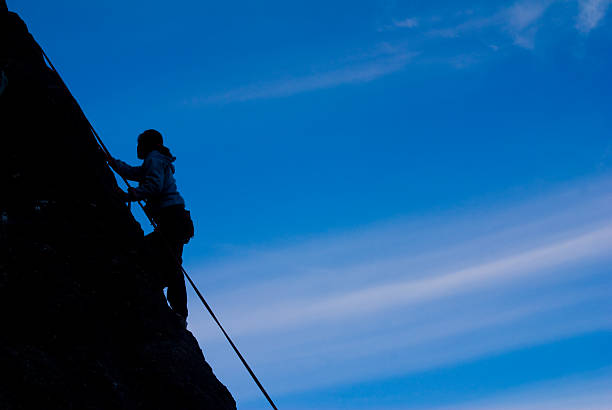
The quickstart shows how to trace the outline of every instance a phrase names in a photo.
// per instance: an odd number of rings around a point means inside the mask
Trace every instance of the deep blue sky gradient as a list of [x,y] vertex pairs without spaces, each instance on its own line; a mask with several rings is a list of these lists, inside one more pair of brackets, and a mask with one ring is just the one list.
[[604,27],[584,38],[570,26],[553,35],[542,33],[544,45],[535,50],[513,49],[503,56],[486,57],[482,63],[459,70],[434,61],[470,46],[473,39],[454,39],[448,44],[434,44],[422,51],[421,39],[401,39],[423,54],[423,59],[401,71],[364,85],[345,85],[284,98],[223,105],[185,106],[186,100],[260,81],[301,74],[400,37],[399,32],[380,33],[375,30],[387,13],[401,16],[477,7],[478,2],[460,7],[451,2],[435,3],[423,10],[396,6],[394,12],[387,11],[384,2],[291,3],[276,2],[228,4],[146,2],[112,3],[55,2],[51,4],[12,1],[10,6],[23,13],[35,35],[51,56],[101,134],[119,156],[134,159],[134,138],[142,128],[155,127],[163,131],[179,159],[179,177],[192,207],[205,216],[207,236],[233,242],[246,243],[293,235],[297,232],[315,233],[454,204],[517,187],[526,188],[600,171],[608,145],[610,90],[609,30]]
[[[197,238],[184,251],[188,267],[230,265],[247,255],[278,251],[322,238],[344,237],[399,220],[427,220],[432,228],[452,213],[474,215],[474,222],[497,227],[498,220],[480,219],[479,213],[574,187],[573,196],[591,181],[607,180],[612,170],[611,118],[612,102],[612,25],[605,0],[441,1],[426,2],[372,1],[262,1],[258,2],[156,1],[104,2],[8,0],[9,8],[19,13],[53,61],[106,144],[117,157],[136,164],[136,136],[146,128],[160,129],[177,159],[177,181],[196,222]],[[580,377],[611,367],[610,327],[596,327],[539,341],[419,371],[379,373],[375,380],[332,382],[319,387],[296,375],[295,385],[314,385],[310,391],[287,387],[282,394],[283,408],[429,408],[500,396],[517,388],[571,376]],[[229,360],[206,356],[237,393],[244,409],[264,407],[241,386],[249,381],[232,376],[241,369],[226,365]],[[610,286],[609,271],[598,258],[577,269],[587,280],[557,285],[568,295],[578,285]],[[556,240],[567,225],[579,232],[580,209],[575,214],[548,227],[541,240]],[[228,277],[225,287],[248,283],[259,287],[256,265]],[[599,299],[572,312],[587,319],[611,308]],[[209,290],[225,279],[212,269],[196,275]],[[532,222],[549,216],[547,210],[530,213],[507,211]],[[289,263],[274,274],[294,273],[299,284],[301,266]],[[564,211],[563,201],[545,201],[551,213]],[[590,200],[607,197],[605,187],[594,192],[585,188]],[[478,332],[462,336],[461,343],[477,343]],[[271,370],[266,380],[281,380],[281,369]],[[314,252],[300,261],[315,265],[319,254]],[[355,329],[343,321],[337,337]],[[468,260],[489,257],[474,250]],[[529,238],[537,247],[538,232],[532,230]],[[516,234],[508,244],[526,244]],[[211,355],[228,353],[211,346]],[[370,254],[354,252],[355,261]],[[348,276],[345,281],[372,280]],[[470,237],[458,230],[452,237]],[[556,292],[552,284],[542,292]],[[279,337],[291,338],[289,329]],[[194,333],[201,329],[194,318]],[[363,366],[376,368],[375,360]]]

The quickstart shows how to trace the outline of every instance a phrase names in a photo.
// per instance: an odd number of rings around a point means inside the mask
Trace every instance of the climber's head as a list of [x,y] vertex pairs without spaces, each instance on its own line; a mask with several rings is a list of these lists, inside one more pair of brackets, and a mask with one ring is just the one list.
[[154,150],[158,150],[162,149],[163,145],[163,139],[161,133],[152,129],[150,129],[145,131],[138,136],[137,155],[139,159],[144,159],[150,152]]

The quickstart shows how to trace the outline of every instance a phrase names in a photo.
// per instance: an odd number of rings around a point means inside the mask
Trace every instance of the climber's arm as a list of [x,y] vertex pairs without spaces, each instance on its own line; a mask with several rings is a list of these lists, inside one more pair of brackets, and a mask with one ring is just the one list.
[[161,193],[164,185],[164,163],[158,159],[152,158],[147,158],[144,162],[141,168],[142,170],[142,176],[139,182],[139,186],[129,190],[131,201],[137,201],[150,198]]
[[132,166],[120,160],[116,159],[112,159],[109,163],[114,170],[120,175],[125,178],[129,180],[141,182],[144,172],[143,166]]

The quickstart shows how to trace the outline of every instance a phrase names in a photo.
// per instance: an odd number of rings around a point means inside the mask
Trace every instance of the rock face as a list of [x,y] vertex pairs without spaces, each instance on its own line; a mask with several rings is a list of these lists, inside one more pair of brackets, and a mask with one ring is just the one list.
[[0,409],[235,409],[236,405],[228,390],[217,380],[191,333],[184,329],[167,305],[161,289],[159,275],[147,262],[143,246],[143,232],[119,197],[116,182],[83,116],[55,75],[45,64],[39,48],[18,16],[5,10],[4,0],[0,2]]

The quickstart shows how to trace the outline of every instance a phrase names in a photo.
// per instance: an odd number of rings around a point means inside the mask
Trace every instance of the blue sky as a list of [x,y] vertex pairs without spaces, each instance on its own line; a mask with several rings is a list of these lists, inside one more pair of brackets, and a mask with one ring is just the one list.
[[[612,34],[608,0],[439,1],[423,2],[378,1],[230,2],[161,1],[101,2],[8,0],[9,8],[20,13],[53,61],[114,155],[136,163],[135,139],[143,129],[158,128],[177,157],[177,180],[196,221],[197,236],[185,250],[185,263],[281,409],[607,409],[612,399],[609,386],[612,381],[612,176],[610,48]],[[218,331],[190,293],[190,327],[219,378],[231,389],[241,409],[259,409],[267,406]]]

